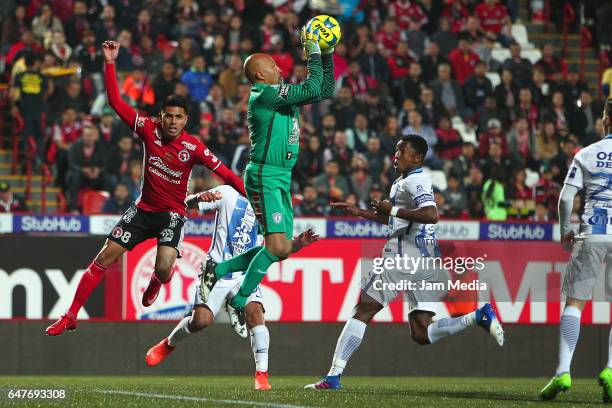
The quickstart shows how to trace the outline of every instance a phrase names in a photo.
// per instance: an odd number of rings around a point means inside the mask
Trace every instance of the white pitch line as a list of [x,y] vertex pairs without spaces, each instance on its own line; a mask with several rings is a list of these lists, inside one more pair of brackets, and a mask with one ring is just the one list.
[[107,394],[114,394],[134,396],[156,398],[164,399],[181,400],[195,401],[228,404],[254,406],[261,406],[277,408],[314,408],[312,407],[288,404],[284,404],[268,402],[263,402],[240,400],[217,399],[202,397],[198,397],[175,395],[156,394],[152,393],[136,392],[117,390],[102,390],[98,389],[92,391]]

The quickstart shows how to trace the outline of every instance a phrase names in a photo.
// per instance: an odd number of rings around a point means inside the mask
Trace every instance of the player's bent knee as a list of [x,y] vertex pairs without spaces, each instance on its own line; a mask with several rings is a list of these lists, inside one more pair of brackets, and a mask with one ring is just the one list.
[[107,240],[101,250],[96,256],[95,261],[104,266],[108,267],[114,263],[126,250],[126,249],[112,241]]
[[211,312],[208,311],[208,313],[205,312],[201,313],[197,313],[193,315],[189,322],[188,328],[190,332],[194,333],[200,331],[208,326],[212,325],[214,319]]
[[261,304],[255,302],[251,302],[246,306],[245,311],[245,318],[247,327],[251,328],[256,326],[265,324],[264,319],[264,313]]
[[411,337],[417,344],[422,345],[426,345],[430,344],[430,341],[426,331],[425,332],[419,329],[420,330],[412,330],[411,333]]

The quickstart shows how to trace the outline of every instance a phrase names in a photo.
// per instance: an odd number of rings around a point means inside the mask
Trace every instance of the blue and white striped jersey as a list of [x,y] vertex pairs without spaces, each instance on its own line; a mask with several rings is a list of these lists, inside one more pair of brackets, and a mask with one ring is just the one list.
[[[425,174],[422,168],[416,168],[395,180],[391,188],[390,195],[390,200],[394,206],[407,209],[415,209],[430,206],[436,206],[431,180],[429,176]],[[434,224],[422,224],[401,219],[397,217],[389,217],[389,237],[395,237],[401,235],[413,238],[421,238],[427,240],[435,240],[435,228]]]
[[585,190],[585,203],[580,230],[580,234],[595,235],[612,235],[612,133],[600,141],[588,146],[576,153],[565,180],[566,184]]
[[[209,190],[214,193],[219,192],[222,199],[211,202],[199,202],[199,212],[206,212],[216,210],[214,234],[208,254],[213,261],[217,263],[230,259],[235,256],[241,254],[263,242],[263,238],[258,233],[258,224],[252,207],[247,199],[230,186],[222,185]],[[229,279],[245,273],[244,271],[231,273],[225,276],[224,279]]]

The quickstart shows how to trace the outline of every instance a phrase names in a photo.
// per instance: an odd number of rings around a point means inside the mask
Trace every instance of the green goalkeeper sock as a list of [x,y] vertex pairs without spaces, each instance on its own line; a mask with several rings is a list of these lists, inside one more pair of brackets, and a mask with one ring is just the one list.
[[251,295],[263,278],[271,264],[279,261],[279,258],[273,255],[263,246],[258,253],[253,258],[249,265],[242,283],[238,292],[232,299],[230,303],[233,307],[245,307],[248,297]]
[[221,279],[225,275],[231,272],[235,272],[244,271],[248,268],[252,260],[255,256],[263,247],[261,246],[257,246],[245,252],[226,261],[220,263],[216,265],[215,270],[215,274],[217,279]]

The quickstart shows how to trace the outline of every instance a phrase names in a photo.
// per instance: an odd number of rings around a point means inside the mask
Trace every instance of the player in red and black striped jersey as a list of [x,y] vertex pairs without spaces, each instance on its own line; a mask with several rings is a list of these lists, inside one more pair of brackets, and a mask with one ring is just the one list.
[[234,174],[198,139],[183,130],[188,120],[185,101],[182,97],[170,96],[163,104],[157,120],[141,116],[122,100],[117,83],[114,63],[119,51],[119,43],[107,40],[103,45],[105,64],[105,78],[109,103],[123,121],[139,135],[144,146],[143,173],[140,196],[113,229],[100,252],[89,266],[81,279],[71,306],[66,314],[46,330],[46,335],[60,335],[66,330],[76,330],[76,315],[93,290],[100,282],[107,268],[124,253],[148,238],[158,238],[158,247],[154,273],[142,299],[143,306],[150,306],[156,299],[162,284],[170,280],[174,263],[179,253],[179,247],[182,240],[186,208],[184,201],[187,195],[189,178],[194,165],[204,165],[213,171],[242,195],[246,195],[242,180]]

